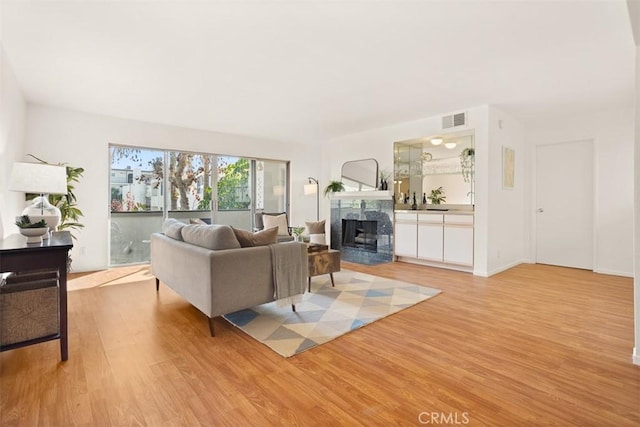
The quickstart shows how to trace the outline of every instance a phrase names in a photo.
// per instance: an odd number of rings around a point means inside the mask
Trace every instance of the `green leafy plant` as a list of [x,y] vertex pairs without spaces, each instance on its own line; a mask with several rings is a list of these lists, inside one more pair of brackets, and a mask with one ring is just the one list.
[[294,235],[294,236],[299,237],[304,232],[305,228],[304,226],[296,226],[291,228],[291,230]]
[[32,223],[28,215],[24,215],[19,218],[20,219],[15,222],[15,225],[22,229],[31,228],[42,228],[47,226],[45,220],[41,220],[35,223]]
[[332,193],[344,191],[345,187],[343,183],[340,181],[330,181],[328,185],[325,187],[324,192],[324,196],[326,196],[330,193]]
[[[49,202],[60,209],[61,215],[61,219],[57,230],[79,230],[85,227],[79,222],[81,217],[85,214],[78,208],[76,196],[74,193],[74,183],[77,183],[82,176],[84,169],[80,167],[73,167],[69,166],[64,163],[58,163],[58,166],[65,166],[67,177],[67,195],[48,195]],[[27,155],[44,164],[51,164],[31,154]],[[27,201],[39,196],[37,194],[27,194]],[[72,238],[76,238],[72,232]]]
[[460,155],[460,159],[463,178],[465,182],[470,182],[473,180],[474,168],[475,148],[468,147],[463,150]]
[[446,197],[442,186],[441,186],[436,189],[432,189],[430,193],[429,199],[430,199],[432,204],[440,204],[446,201]]

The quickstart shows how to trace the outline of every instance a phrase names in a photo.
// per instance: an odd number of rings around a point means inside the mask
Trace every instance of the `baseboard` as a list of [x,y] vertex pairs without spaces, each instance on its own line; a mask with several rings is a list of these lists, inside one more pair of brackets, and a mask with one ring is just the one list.
[[640,349],[636,347],[634,347],[633,355],[632,356],[632,360],[633,364],[638,365],[640,366],[640,352],[639,354]]
[[527,262],[524,260],[518,260],[495,269],[488,272],[487,276],[484,277],[489,277],[512,268],[516,266]]
[[634,277],[633,272],[624,272],[612,270],[604,269],[594,269],[593,271],[596,273],[601,274],[612,275],[626,277]]

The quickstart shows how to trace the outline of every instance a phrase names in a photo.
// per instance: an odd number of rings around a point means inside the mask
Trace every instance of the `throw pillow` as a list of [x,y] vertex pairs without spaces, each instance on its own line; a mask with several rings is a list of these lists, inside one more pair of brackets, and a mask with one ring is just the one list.
[[317,234],[325,234],[325,220],[321,220],[323,221],[311,222],[307,221],[305,222],[306,228],[306,234],[310,235]]
[[191,224],[185,225],[182,229],[182,237],[185,242],[209,249],[214,250],[234,249],[241,247],[231,227],[227,225],[207,225]]
[[168,237],[181,241],[183,241],[182,235],[181,233],[182,229],[185,225],[185,224],[173,218],[169,218],[164,221],[163,228],[164,234]]
[[236,237],[242,247],[264,246],[277,243],[278,227],[274,227],[266,229],[253,233],[247,230],[237,229],[232,227]]
[[326,245],[326,240],[325,233],[317,234],[310,234],[309,237],[309,243],[313,244],[317,244]]
[[287,218],[286,214],[274,215],[267,215],[263,214],[262,219],[263,219],[264,229],[266,229],[274,227],[278,227],[278,235],[282,236],[289,235],[288,228]]
[[199,218],[193,218],[189,220],[189,224],[197,224],[204,225],[208,224],[206,222]]

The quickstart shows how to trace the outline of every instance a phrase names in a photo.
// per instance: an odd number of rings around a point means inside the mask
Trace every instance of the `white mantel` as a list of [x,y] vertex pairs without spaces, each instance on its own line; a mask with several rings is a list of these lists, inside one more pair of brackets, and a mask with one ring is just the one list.
[[339,192],[331,193],[330,199],[346,199],[369,200],[389,200],[393,197],[391,191],[387,190],[373,190],[371,191],[359,191]]

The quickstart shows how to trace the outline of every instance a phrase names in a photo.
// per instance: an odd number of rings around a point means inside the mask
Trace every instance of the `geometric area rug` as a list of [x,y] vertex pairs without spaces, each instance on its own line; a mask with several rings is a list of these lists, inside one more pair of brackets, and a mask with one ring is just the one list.
[[332,287],[329,275],[312,277],[311,292],[305,292],[302,303],[297,304],[295,313],[289,306],[279,308],[272,302],[222,316],[229,322],[282,356],[289,357],[324,343],[439,294],[439,290],[400,281],[346,270],[334,273],[335,287]]

